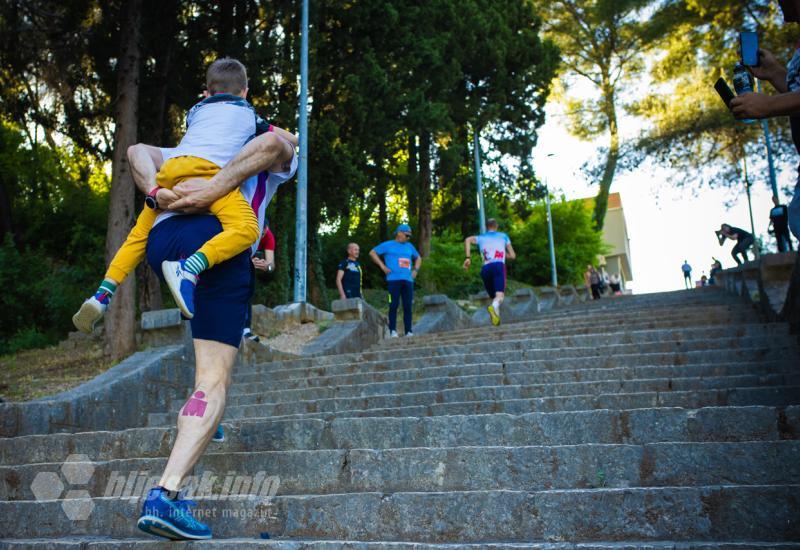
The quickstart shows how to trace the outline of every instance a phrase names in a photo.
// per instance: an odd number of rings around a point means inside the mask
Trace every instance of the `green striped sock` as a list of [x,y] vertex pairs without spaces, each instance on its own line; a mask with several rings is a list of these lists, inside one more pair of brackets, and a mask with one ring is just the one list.
[[201,252],[197,252],[185,260],[184,267],[185,270],[195,275],[199,275],[203,271],[209,267],[209,263],[205,255]]
[[98,288],[96,294],[108,293],[109,295],[113,296],[117,288],[117,285],[107,280],[103,280]]

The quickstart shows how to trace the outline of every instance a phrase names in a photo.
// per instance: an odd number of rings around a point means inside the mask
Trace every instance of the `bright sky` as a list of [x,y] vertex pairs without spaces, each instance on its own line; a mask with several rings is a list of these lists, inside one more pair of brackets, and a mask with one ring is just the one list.
[[[616,177],[610,192],[620,192],[627,224],[634,281],[628,285],[636,293],[656,292],[683,288],[682,263],[686,259],[693,268],[693,276],[698,280],[702,273],[708,274],[712,255],[720,259],[724,267],[735,265],[729,253],[733,245],[728,241],[720,248],[713,232],[724,222],[750,231],[750,221],[744,182],[736,189],[697,189],[675,187],[669,182],[682,176],[678,173],[644,164],[634,172],[625,173]],[[556,196],[563,193],[568,200],[596,195],[598,187],[587,181],[580,168],[584,163],[595,158],[604,139],[591,143],[578,140],[568,133],[558,104],[550,103],[547,107],[547,122],[539,132],[539,144],[533,156],[537,172],[545,177]],[[756,232],[774,250],[774,241],[767,231],[769,210],[772,206],[769,182],[765,180],[753,180],[751,174],[753,215]],[[629,135],[637,133],[640,126],[637,120],[623,117],[620,121],[621,132]],[[779,189],[789,185],[793,170],[785,170],[778,180]],[[547,153],[555,153],[555,157],[548,159]],[[782,196],[782,202],[788,203],[788,197]]]

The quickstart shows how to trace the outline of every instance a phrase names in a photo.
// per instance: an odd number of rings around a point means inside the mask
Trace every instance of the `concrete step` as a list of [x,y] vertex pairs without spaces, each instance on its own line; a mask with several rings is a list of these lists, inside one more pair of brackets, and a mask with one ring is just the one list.
[[[498,327],[477,327],[473,329],[416,335],[412,338],[385,339],[376,345],[376,349],[410,347],[426,344],[431,345],[452,341],[463,342],[485,338],[504,340],[512,338],[517,335],[531,335],[542,336],[580,334],[603,334],[613,332],[695,327],[700,328],[719,326],[762,325],[750,314],[720,316],[676,315],[656,317],[629,318],[623,317],[598,323],[595,319],[576,320],[572,319],[542,321],[534,323],[522,322],[503,324]],[[768,325],[778,329],[785,327],[788,334],[788,326],[782,323]]]
[[[732,484],[737,485],[786,485],[800,479],[800,440],[738,443],[662,443],[643,445],[602,445],[499,447],[488,446],[373,450],[369,449],[258,452],[232,453],[211,451],[203,456],[191,474],[198,480],[190,498],[226,494],[232,485],[228,472],[254,480],[276,475],[279,480],[278,495],[327,494],[369,492],[403,492],[505,490],[537,491],[555,489],[655,487]],[[142,497],[157,480],[166,463],[166,458],[145,458],[96,462],[71,463],[73,467],[87,468],[92,475],[82,487],[93,497]],[[37,476],[58,472],[61,462],[0,468],[0,500],[36,500],[32,487]],[[262,484],[249,481],[240,485],[237,494],[259,494]],[[67,492],[53,497],[64,498]]]
[[341,394],[362,395],[361,389],[367,390],[374,384],[432,381],[451,387],[475,386],[474,378],[484,376],[504,376],[512,384],[521,384],[620,379],[637,379],[704,376],[761,375],[799,372],[793,361],[763,361],[753,362],[685,364],[681,365],[609,366],[577,365],[586,368],[570,369],[566,361],[546,364],[547,368],[536,362],[512,362],[502,363],[487,363],[390,370],[359,374],[256,382],[252,381],[234,382],[228,392],[231,399],[239,396],[262,393],[268,402],[270,392],[298,391],[313,388],[337,392]]
[[[298,538],[287,540],[233,537],[235,538],[205,540],[201,545],[223,550],[245,548],[266,548],[276,550],[405,550],[573,550],[732,550],[758,549],[785,550],[800,548],[800,543],[785,543],[750,541],[743,542],[717,541],[656,542],[648,541],[577,543],[570,542],[554,543],[528,541],[523,543],[462,543],[446,544],[387,541],[325,540],[314,540]],[[128,550],[143,549],[150,550],[176,548],[180,543],[138,538],[127,538],[117,539],[98,537],[78,537],[60,539],[12,539],[0,540],[2,547],[17,550],[73,550],[106,550],[117,549]]]
[[[800,405],[783,408],[760,406],[711,406],[695,410],[680,408],[644,408],[629,410],[599,410],[513,414],[490,414],[417,417],[385,417],[281,420],[266,418],[230,420],[225,422],[226,440],[209,448],[229,453],[354,448],[378,449],[424,447],[567,445],[594,444],[644,444],[662,442],[723,442],[787,440],[800,439]],[[174,440],[175,430],[173,426],[131,429],[117,432],[105,431],[27,436],[0,440],[0,465],[62,462],[71,454],[82,454],[99,461],[133,458],[167,457]]]
[[[318,418],[329,419],[351,417],[390,416],[413,416],[463,415],[500,413],[521,414],[532,412],[546,412],[606,409],[617,410],[662,407],[674,407],[697,408],[728,405],[741,406],[757,405],[783,407],[800,404],[800,387],[741,387],[724,389],[680,391],[599,394],[544,397],[521,399],[483,400],[435,403],[435,399],[428,404],[403,404],[399,398],[397,407],[351,409],[319,412],[312,401],[296,407],[290,404],[242,406],[226,409],[225,420],[248,418],[281,418],[285,419],[306,418]],[[173,424],[176,416],[172,413],[152,413],[149,418],[148,426],[161,426]],[[293,412],[304,407],[307,412]]]
[[[316,397],[310,394],[318,390],[306,390],[301,396],[293,393],[273,395],[281,400],[262,402],[262,394],[253,394],[244,397],[239,396],[226,407],[226,413],[235,417],[248,416],[250,411],[258,408],[259,416],[276,416],[314,412],[332,412],[362,409],[391,408],[471,401],[502,401],[551,397],[566,397],[578,395],[626,394],[649,392],[698,391],[713,389],[727,389],[745,387],[770,386],[781,387],[800,386],[800,374],[777,374],[765,376],[747,375],[723,377],[711,377],[663,378],[644,380],[614,380],[526,385],[511,385],[501,378],[499,385],[455,388],[431,389],[410,393],[379,393],[353,397],[339,396],[328,398]],[[182,405],[177,401],[168,417],[173,419]],[[379,392],[385,387],[379,384],[375,389]]]
[[[750,376],[753,381],[765,377],[785,376],[783,383],[792,385],[800,384],[800,371],[789,362],[771,362],[766,365],[758,363],[748,363],[728,365],[698,365],[604,368],[551,371],[522,369],[509,371],[504,368],[504,364],[486,364],[481,366],[486,372],[474,375],[457,373],[442,374],[449,369],[436,368],[428,370],[438,371],[441,376],[407,380],[368,382],[361,384],[329,384],[312,387],[286,388],[281,383],[237,384],[230,390],[227,406],[235,406],[266,403],[370,396],[388,394],[413,393],[451,389],[507,385],[555,385],[572,382],[593,382],[662,379],[678,379],[692,377]],[[176,413],[183,403],[175,403],[171,410]],[[763,385],[763,382],[747,382],[742,385]],[[462,370],[470,367],[454,367]]]
[[333,376],[388,372],[395,370],[421,369],[437,366],[454,366],[527,361],[549,370],[554,369],[549,365],[557,365],[561,368],[572,369],[613,366],[645,366],[669,364],[733,363],[740,362],[791,360],[799,354],[797,345],[782,346],[778,344],[731,348],[706,348],[703,342],[696,346],[693,342],[680,342],[639,345],[616,346],[613,354],[594,348],[565,348],[561,350],[545,350],[533,349],[518,351],[496,351],[481,353],[465,353],[463,349],[455,353],[372,361],[335,363],[326,365],[283,368],[279,362],[237,367],[233,374],[233,383],[252,383],[283,380],[303,380]]
[[333,363],[381,360],[458,353],[484,353],[498,351],[558,350],[568,348],[590,348],[596,350],[600,347],[605,354],[612,354],[623,350],[622,345],[631,349],[643,347],[641,351],[659,351],[645,348],[655,344],[671,349],[681,345],[692,346],[692,349],[712,349],[754,347],[768,344],[775,345],[789,345],[795,343],[794,339],[787,335],[783,337],[764,332],[737,337],[725,332],[725,328],[711,328],[694,331],[674,330],[639,331],[628,333],[614,333],[606,335],[578,335],[566,337],[542,338],[521,337],[515,340],[495,341],[490,339],[438,346],[423,346],[412,348],[387,349],[350,356],[324,356],[317,359],[314,364],[320,366]]
[[[253,496],[232,497],[225,500],[199,500],[198,516],[208,519],[217,537],[254,537],[266,532],[275,538],[295,537],[373,540],[399,540],[429,542],[479,542],[489,540],[520,542],[535,540],[555,541],[654,540],[735,540],[800,541],[800,485],[769,485],[747,486],[724,485],[720,486],[529,491],[505,491],[362,493],[324,495],[278,496],[269,501]],[[94,506],[88,523],[69,520],[62,508],[63,500],[0,502],[0,538],[54,537],[97,534],[109,537],[137,536],[134,519],[140,510],[136,499],[106,498],[85,499]]]

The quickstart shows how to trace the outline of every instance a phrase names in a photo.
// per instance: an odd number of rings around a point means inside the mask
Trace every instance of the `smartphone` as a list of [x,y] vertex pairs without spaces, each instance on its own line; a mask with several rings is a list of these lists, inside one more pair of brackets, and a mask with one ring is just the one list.
[[756,32],[746,31],[739,33],[740,53],[743,64],[747,66],[759,66],[759,58],[758,51],[759,47],[758,42],[758,36]]
[[714,86],[715,89],[727,107],[730,109],[730,103],[735,96],[735,95],[727,83],[724,78],[720,77],[716,82]]
[[259,250],[255,253],[254,257],[264,260],[265,258],[265,251],[261,250]]

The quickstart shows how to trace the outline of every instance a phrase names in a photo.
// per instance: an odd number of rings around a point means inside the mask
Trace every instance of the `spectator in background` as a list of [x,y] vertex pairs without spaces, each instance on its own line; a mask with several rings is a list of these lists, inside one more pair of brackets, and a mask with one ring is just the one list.
[[778,252],[785,252],[793,250],[788,222],[788,209],[786,205],[780,204],[778,196],[772,196],[773,206],[770,212],[770,226],[769,233],[775,236],[777,243]]
[[609,285],[611,290],[614,295],[621,295],[621,279],[618,274],[611,274],[609,281]]
[[[396,329],[398,308],[401,298],[403,303],[404,327],[404,333],[406,337],[413,336],[412,329],[412,312],[414,281],[422,262],[421,257],[413,244],[409,242],[411,235],[411,227],[407,224],[400,224],[395,231],[395,239],[384,242],[371,250],[369,254],[374,263],[385,273],[390,297],[390,305],[388,318],[389,322],[390,337],[399,337]],[[384,261],[379,257],[384,255]]]
[[[263,234],[258,246],[256,252],[251,258],[251,262],[254,269],[268,273],[274,272],[274,261],[275,239],[273,234],[269,228],[267,222],[265,222]],[[251,340],[255,342],[259,342],[259,337],[251,331],[252,319],[252,302],[246,310],[245,326],[243,330],[243,338]],[[255,287],[255,271],[253,271],[252,278],[252,286]]]
[[584,277],[586,288],[590,290],[593,300],[597,300],[601,298],[600,288],[601,274],[595,269],[593,265],[589,264],[585,273]]
[[[748,261],[747,251],[755,242],[753,236],[749,233],[739,228],[723,223],[720,228],[716,233],[720,245],[721,247],[726,238],[737,241],[737,243],[731,251],[731,255],[738,266]],[[743,260],[740,260],[738,256],[740,253]]]
[[693,286],[692,282],[691,273],[692,269],[690,265],[686,259],[681,267],[684,279],[685,289],[689,289]]
[[355,298],[362,298],[362,270],[358,259],[360,252],[360,246],[356,243],[349,243],[347,246],[347,257],[337,265],[336,283],[340,299]]
[[712,256],[713,263],[711,264],[710,275],[708,281],[708,285],[716,285],[716,280],[715,278],[716,274],[722,270],[722,266],[720,261]]

